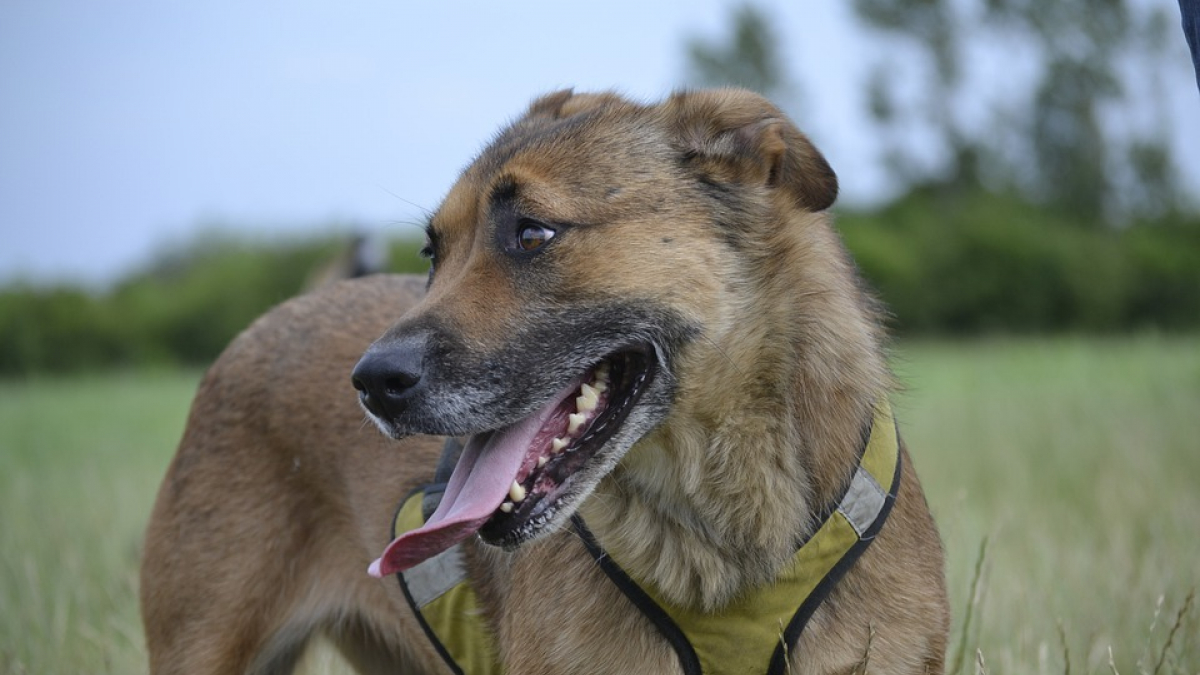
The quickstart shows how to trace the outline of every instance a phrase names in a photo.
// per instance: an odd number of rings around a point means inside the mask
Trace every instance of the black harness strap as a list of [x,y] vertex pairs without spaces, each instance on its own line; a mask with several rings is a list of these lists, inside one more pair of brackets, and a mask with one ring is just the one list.
[[674,649],[679,659],[681,667],[685,675],[702,675],[699,659],[693,647],[675,621],[635,582],[626,573],[598,544],[577,512],[571,519],[577,533],[588,551],[609,578],[648,620],[649,619]]

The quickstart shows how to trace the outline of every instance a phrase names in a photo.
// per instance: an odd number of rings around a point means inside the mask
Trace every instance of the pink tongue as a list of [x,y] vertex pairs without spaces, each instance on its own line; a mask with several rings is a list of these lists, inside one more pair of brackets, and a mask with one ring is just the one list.
[[471,437],[457,462],[439,506],[423,527],[404,534],[391,542],[380,557],[371,564],[368,573],[377,578],[406,570],[470,537],[490,518],[505,499],[528,453],[532,442],[562,399],[578,387],[577,383],[569,387],[544,408],[509,427]]

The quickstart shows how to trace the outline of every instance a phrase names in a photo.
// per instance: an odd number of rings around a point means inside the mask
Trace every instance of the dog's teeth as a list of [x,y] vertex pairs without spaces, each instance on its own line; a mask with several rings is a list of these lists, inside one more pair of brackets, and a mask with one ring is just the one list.
[[551,444],[551,448],[554,453],[558,453],[562,451],[568,444],[567,440],[558,438],[554,438]]
[[523,501],[526,495],[526,490],[518,483],[515,480],[510,487],[508,494],[513,503],[519,503]]
[[499,506],[499,510],[504,513],[510,513],[513,511],[514,505],[512,502],[506,501]]
[[594,379],[590,386],[597,394],[605,392],[608,388],[609,374],[609,367],[606,361],[599,366],[594,372]]
[[537,463],[538,468],[543,468],[547,463],[549,458],[546,456],[539,456]]
[[568,416],[569,423],[568,426],[568,433],[572,435],[576,434],[582,427],[587,417],[583,414],[573,413]]
[[581,395],[576,398],[576,402],[577,410],[581,413],[590,412],[596,408],[598,401],[598,394],[597,390],[585,383],[581,387]]

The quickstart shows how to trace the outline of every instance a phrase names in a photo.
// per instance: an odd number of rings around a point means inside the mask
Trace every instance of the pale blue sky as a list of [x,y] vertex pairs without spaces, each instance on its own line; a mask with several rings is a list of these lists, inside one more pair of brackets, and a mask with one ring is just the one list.
[[[0,5],[0,282],[18,278],[108,281],[144,262],[161,246],[188,240],[202,224],[218,221],[272,231],[331,223],[394,234],[420,215],[413,204],[432,209],[465,163],[536,94],[570,85],[582,90],[612,88],[640,99],[655,100],[683,83],[685,37],[720,33],[732,4],[723,0],[668,2],[615,0],[590,6],[566,2],[436,3],[299,1],[1,0]],[[806,93],[793,109],[840,175],[845,200],[878,200],[888,189],[872,137],[864,132],[859,81],[872,61],[891,57],[853,26],[845,2],[761,2],[778,21],[788,63]],[[1181,69],[1166,80],[1173,95],[1177,143],[1198,153],[1200,130],[1181,121],[1200,104],[1190,72]],[[1188,166],[1189,186],[1200,185],[1200,169]]]

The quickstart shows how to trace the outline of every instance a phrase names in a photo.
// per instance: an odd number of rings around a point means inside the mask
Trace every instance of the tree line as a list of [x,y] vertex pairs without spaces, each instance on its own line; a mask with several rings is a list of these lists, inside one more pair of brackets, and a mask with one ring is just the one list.
[[[1126,332],[1142,330],[1193,331],[1200,329],[1200,222],[1195,218],[1164,218],[1120,229],[1096,230],[1065,221],[1050,212],[1013,197],[977,193],[951,198],[933,189],[916,191],[878,210],[837,212],[834,219],[864,276],[891,310],[893,331],[901,336]],[[347,245],[344,236],[255,243],[211,234],[159,257],[152,265],[101,291],[73,285],[39,286],[16,284],[0,290],[0,377],[112,367],[201,366],[210,362],[237,333],[270,307],[309,288],[316,273]],[[403,238],[392,243],[388,271],[423,273],[426,263],[417,256],[419,242]]]

